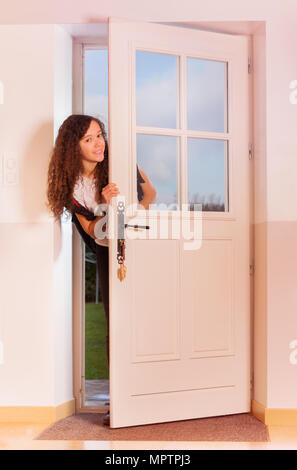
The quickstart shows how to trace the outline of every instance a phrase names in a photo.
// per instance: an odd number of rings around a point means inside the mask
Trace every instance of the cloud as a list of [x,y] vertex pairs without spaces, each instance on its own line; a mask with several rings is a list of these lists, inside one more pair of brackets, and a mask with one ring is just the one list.
[[[189,66],[191,73],[188,82],[188,93],[190,93],[187,100],[188,110],[188,116],[190,117],[191,127],[194,130],[223,131],[224,103],[224,83],[221,63],[215,62],[209,66],[212,73],[200,73],[198,69]],[[176,128],[177,120],[176,116],[177,88],[175,75],[163,76],[157,80],[155,76],[152,81],[149,76],[137,87],[136,94],[136,103],[137,125],[142,126],[172,128]]]
[[[174,202],[177,193],[176,182],[177,166],[176,162],[177,150],[177,138],[166,136],[158,136],[140,135],[138,139],[137,151],[139,164],[147,174],[158,191],[158,201],[167,202]],[[137,125],[154,127],[176,128],[176,105],[177,101],[176,78],[175,73],[165,74],[156,78],[156,70],[151,70],[151,73],[142,79],[136,93],[137,103]],[[224,113],[224,84],[219,63],[210,64],[213,69],[211,74],[203,73],[198,69],[193,68],[191,78],[191,95],[188,100],[188,113],[191,117],[192,128],[206,130],[217,131],[221,130]],[[108,127],[108,98],[105,94],[88,94],[85,99],[85,113],[99,117]],[[197,181],[197,192],[207,193],[210,188],[210,183],[216,171],[210,158],[208,169],[199,168],[200,182]],[[202,61],[201,67],[208,67],[207,61]],[[217,180],[214,187],[221,193]],[[199,65],[198,61],[194,61],[194,66]]]
[[138,86],[136,93],[136,124],[140,126],[172,128],[176,128],[176,85],[174,79],[164,78],[156,82],[147,81],[139,88]]

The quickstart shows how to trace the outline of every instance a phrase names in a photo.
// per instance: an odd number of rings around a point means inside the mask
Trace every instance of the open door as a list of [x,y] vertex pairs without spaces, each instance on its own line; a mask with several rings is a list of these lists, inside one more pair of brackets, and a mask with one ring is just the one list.
[[135,232],[129,227],[125,229],[127,275],[122,283],[117,276],[117,239],[111,240],[110,257],[110,363],[111,428],[246,412],[250,410],[250,395],[249,198],[248,65],[248,39],[244,36],[235,36],[148,23],[109,19],[109,121],[110,181],[116,182],[125,201],[126,209],[137,202],[137,166],[145,172],[157,192],[155,206],[145,211],[134,210],[134,221],[151,229]]

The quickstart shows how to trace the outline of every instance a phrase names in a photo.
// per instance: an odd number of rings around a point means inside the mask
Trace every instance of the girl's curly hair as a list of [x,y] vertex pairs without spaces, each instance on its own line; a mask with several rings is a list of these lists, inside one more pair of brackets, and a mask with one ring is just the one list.
[[60,218],[65,208],[71,213],[74,211],[73,192],[75,184],[79,176],[83,171],[82,157],[79,142],[87,131],[92,121],[97,122],[101,129],[105,144],[104,158],[102,162],[98,162],[95,168],[94,177],[96,189],[95,198],[96,202],[101,203],[101,193],[102,189],[108,182],[108,147],[106,133],[104,124],[98,119],[91,116],[78,114],[76,115],[70,115],[63,123],[59,129],[54,148],[51,157],[48,170],[48,184],[47,191],[48,207],[54,215],[56,220]]

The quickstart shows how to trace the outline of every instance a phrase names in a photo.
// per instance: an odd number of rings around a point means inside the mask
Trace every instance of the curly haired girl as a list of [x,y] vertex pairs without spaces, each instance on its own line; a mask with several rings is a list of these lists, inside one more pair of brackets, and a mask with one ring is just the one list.
[[[96,254],[97,266],[99,277],[99,284],[107,322],[107,354],[109,362],[109,280],[108,257],[108,243],[106,238],[99,239],[95,237],[94,229],[96,224],[106,214],[98,216],[96,210],[99,204],[110,204],[112,197],[119,195],[119,190],[116,184],[108,181],[108,144],[104,124],[98,119],[89,115],[71,115],[64,121],[59,129],[48,170],[48,184],[47,195],[49,208],[58,221],[65,210],[72,215],[72,220],[84,241],[92,251]],[[156,192],[145,173],[137,166],[137,189],[139,202],[147,209],[156,196]]]

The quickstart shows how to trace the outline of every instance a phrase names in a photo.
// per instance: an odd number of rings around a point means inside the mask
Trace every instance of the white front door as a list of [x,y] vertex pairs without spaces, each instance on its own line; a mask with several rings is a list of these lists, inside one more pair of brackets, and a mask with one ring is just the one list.
[[[126,228],[126,258],[127,276],[121,283],[117,276],[117,240],[112,240],[110,252],[110,369],[111,428],[245,412],[250,411],[250,335],[249,266],[250,260],[249,219],[248,44],[248,37],[227,35],[155,24],[110,19],[109,24],[109,116],[110,180],[117,183],[127,207],[136,202],[136,164],[145,172],[157,191],[156,207],[144,213],[135,210],[135,221],[151,227],[138,233]],[[190,224],[190,239],[185,227]],[[201,204],[202,212],[194,205]]]

